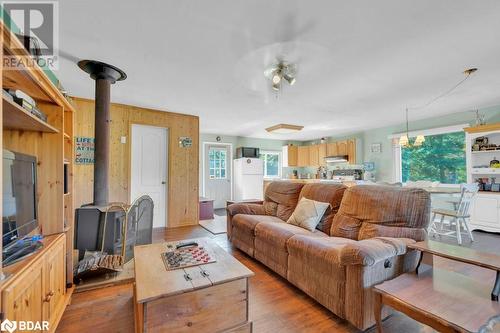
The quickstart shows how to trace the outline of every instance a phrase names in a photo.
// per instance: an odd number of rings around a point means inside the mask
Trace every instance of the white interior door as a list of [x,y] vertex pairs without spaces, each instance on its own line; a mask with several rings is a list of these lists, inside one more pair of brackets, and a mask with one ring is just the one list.
[[168,130],[164,128],[142,125],[132,124],[131,143],[131,199],[132,201],[144,194],[149,195],[152,199],[154,203],[153,228],[166,227],[167,223],[166,219],[167,215],[167,183],[168,135]]
[[214,208],[224,208],[226,205],[226,200],[231,200],[231,160],[230,145],[205,144],[204,168],[205,172],[205,196],[214,200]]

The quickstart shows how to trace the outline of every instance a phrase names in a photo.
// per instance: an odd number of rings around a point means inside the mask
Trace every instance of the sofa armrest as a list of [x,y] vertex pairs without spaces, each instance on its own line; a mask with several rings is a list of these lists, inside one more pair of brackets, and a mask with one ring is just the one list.
[[252,201],[252,203],[246,202],[235,203],[231,204],[226,208],[227,216],[227,236],[230,241],[232,237],[232,217],[238,214],[259,215],[265,215],[265,210],[262,201]]
[[353,265],[372,266],[377,263],[396,256],[405,254],[407,251],[407,244],[416,242],[412,239],[404,238],[378,237],[374,238],[363,240],[348,244],[343,247],[339,256],[339,260],[342,265]]
[[236,203],[232,204],[227,207],[227,211],[229,215],[234,216],[238,214],[259,215],[265,215],[264,205],[263,207],[262,201],[258,202],[254,202],[250,203],[247,202],[243,203]]

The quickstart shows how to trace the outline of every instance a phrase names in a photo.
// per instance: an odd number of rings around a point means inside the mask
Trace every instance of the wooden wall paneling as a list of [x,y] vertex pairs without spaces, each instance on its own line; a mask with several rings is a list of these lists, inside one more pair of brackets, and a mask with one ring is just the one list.
[[[110,188],[110,201],[130,202],[134,198],[130,198],[130,142],[131,138],[130,131],[132,124],[141,124],[168,128],[169,142],[168,163],[167,222],[169,227],[198,224],[198,209],[199,127],[198,117],[155,110],[113,103],[111,107]],[[73,98],[76,106],[74,135],[93,137],[94,109],[94,101],[85,99]],[[88,165],[75,165],[75,208],[84,203],[92,202],[93,190],[92,186],[93,167]],[[192,137],[192,147],[188,148],[179,147],[178,139],[182,136]],[[123,145],[120,140],[123,135],[127,138],[127,142]]]

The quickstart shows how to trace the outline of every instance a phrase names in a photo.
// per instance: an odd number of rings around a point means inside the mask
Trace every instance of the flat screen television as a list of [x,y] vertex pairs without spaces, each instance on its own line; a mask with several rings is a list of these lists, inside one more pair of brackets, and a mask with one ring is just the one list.
[[3,149],[3,211],[2,209],[3,231],[2,240],[4,249],[8,248],[11,244],[29,234],[38,227],[37,214],[36,185],[36,170],[37,162],[36,157],[15,152]]

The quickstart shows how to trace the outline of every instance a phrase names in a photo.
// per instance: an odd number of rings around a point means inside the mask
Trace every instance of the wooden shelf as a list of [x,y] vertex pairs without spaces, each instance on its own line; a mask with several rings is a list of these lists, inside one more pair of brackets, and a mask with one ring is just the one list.
[[38,118],[14,102],[3,96],[3,127],[7,129],[21,130],[30,131],[45,132],[50,133],[59,133],[59,130],[47,123]]
[[70,140],[71,138],[71,136],[69,134],[65,133],[63,133],[64,137]]
[[488,175],[497,174],[495,175],[500,175],[500,168],[472,168],[472,174],[477,174],[482,175],[480,174]]
[[474,155],[479,154],[479,155],[482,154],[487,154],[496,153],[500,153],[500,149],[498,150],[493,150],[477,151],[473,151],[470,153]]
[[[62,94],[38,65],[35,65],[31,67],[17,68],[14,70],[7,69],[2,71],[3,79],[3,88],[20,89],[36,100],[57,104],[64,107],[68,111],[74,111],[74,107]],[[25,50],[22,44],[16,36],[7,28],[3,22],[0,22],[3,31],[4,45],[9,45],[11,48],[4,48],[4,54],[18,59],[17,63],[28,63],[32,58],[30,54]]]

